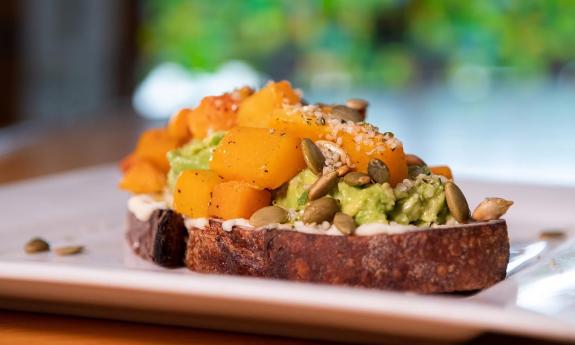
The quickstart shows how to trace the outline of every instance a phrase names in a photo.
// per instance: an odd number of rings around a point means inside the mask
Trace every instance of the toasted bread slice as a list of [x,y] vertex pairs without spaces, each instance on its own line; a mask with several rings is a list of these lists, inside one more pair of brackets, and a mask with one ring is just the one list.
[[[181,216],[170,210],[157,210],[147,222],[138,221],[132,213],[128,215],[128,240],[137,255],[167,267],[173,267],[183,263],[194,272],[242,275],[331,284],[336,284],[421,293],[439,293],[476,290],[488,287],[505,278],[509,254],[509,244],[506,222],[501,220],[413,231],[396,234],[378,234],[367,236],[335,236],[311,234],[285,230],[255,230],[236,226],[229,231],[223,230],[221,221],[213,219],[204,229],[193,228],[186,232]],[[186,240],[185,255],[181,249]]]

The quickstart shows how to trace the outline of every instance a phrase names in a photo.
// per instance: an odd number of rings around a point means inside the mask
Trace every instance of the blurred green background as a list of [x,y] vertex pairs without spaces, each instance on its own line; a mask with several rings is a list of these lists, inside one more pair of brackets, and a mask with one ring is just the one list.
[[144,19],[139,38],[142,51],[143,73],[161,61],[172,61],[194,70],[213,71],[230,59],[242,60],[274,79],[286,78],[303,87],[328,85],[334,80],[353,85],[394,89],[404,89],[450,79],[467,66],[481,66],[489,69],[497,80],[503,82],[558,78],[575,58],[575,1],[496,0],[492,1],[423,0],[415,1],[379,0],[347,1],[343,0],[279,1],[254,0],[236,1],[169,0],[165,1],[145,1],[142,10]]

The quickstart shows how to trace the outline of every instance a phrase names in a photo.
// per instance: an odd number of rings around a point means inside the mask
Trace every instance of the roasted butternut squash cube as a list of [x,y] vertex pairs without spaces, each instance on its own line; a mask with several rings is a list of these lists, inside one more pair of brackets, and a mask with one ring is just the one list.
[[254,212],[263,207],[270,205],[271,199],[271,193],[267,190],[259,188],[249,183],[241,181],[230,181],[217,184],[213,190],[208,212],[209,216],[224,219],[245,218],[249,218]]
[[150,194],[162,192],[166,184],[166,175],[154,165],[144,160],[132,160],[129,166],[125,172],[119,184],[119,188],[137,194],[149,193]]
[[300,138],[308,138],[314,141],[321,140],[328,140],[338,143],[348,155],[356,170],[366,173],[368,164],[371,159],[380,159],[387,165],[390,171],[390,182],[393,186],[407,177],[407,167],[401,142],[394,138],[386,137],[374,127],[364,123],[340,122],[329,118],[329,114],[308,108],[304,109],[300,107],[285,107],[274,112],[269,123],[271,128],[289,133]]
[[439,175],[446,177],[448,179],[453,180],[453,175],[451,170],[449,166],[430,166],[429,168],[432,174]]
[[237,127],[228,132],[214,151],[210,165],[210,169],[214,171],[228,181],[237,180],[254,184],[261,188],[275,189],[294,176],[306,166],[301,151],[299,138],[286,132],[261,128]]
[[200,103],[188,116],[188,126],[191,133],[194,138],[205,138],[210,132],[223,131],[227,130],[236,126],[237,122],[238,111],[241,103],[251,94],[251,89],[245,87],[230,93],[226,93],[219,96],[209,96],[204,98]]
[[186,170],[180,174],[173,192],[173,206],[176,211],[183,215],[193,218],[202,218],[208,216],[208,208],[214,186],[223,181],[214,171],[208,170]]
[[405,156],[401,142],[394,138],[386,140],[381,133],[376,133],[356,124],[353,131],[350,133],[343,131],[338,132],[337,138],[341,138],[341,147],[345,150],[355,167],[355,170],[366,173],[369,161],[373,159],[379,159],[387,165],[390,173],[390,184],[393,186],[402,181],[407,177],[407,165],[405,160]]
[[167,152],[177,148],[180,144],[179,140],[170,136],[166,128],[149,129],[141,134],[134,153],[134,156],[140,159],[148,161],[157,166],[162,171],[165,173],[169,170],[169,163],[166,156]]
[[296,104],[300,103],[300,94],[293,89],[288,81],[281,81],[279,82],[270,82],[264,87],[257,92],[246,99],[240,106],[238,113],[238,126],[247,127],[269,128],[272,112],[277,109],[279,109],[285,104]]
[[192,109],[184,108],[172,115],[168,123],[167,128],[168,134],[173,138],[181,142],[182,143],[187,141],[191,138],[191,134],[189,130],[188,123],[188,117]]

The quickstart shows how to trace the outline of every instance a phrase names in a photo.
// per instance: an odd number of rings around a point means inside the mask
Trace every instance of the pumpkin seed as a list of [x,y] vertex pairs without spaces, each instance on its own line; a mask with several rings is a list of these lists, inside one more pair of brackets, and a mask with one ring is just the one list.
[[308,200],[310,201],[318,199],[328,194],[331,189],[337,184],[338,176],[337,171],[333,171],[319,177],[310,188],[308,192]]
[[250,224],[256,227],[260,227],[271,224],[279,224],[284,223],[288,221],[288,212],[284,209],[280,207],[276,206],[268,206],[260,209],[253,213],[249,220]]
[[54,251],[57,255],[61,256],[65,256],[77,254],[81,253],[84,249],[84,247],[82,246],[62,246],[64,247],[59,247],[54,249]]
[[49,251],[50,249],[49,243],[43,239],[38,237],[35,237],[26,243],[25,248],[24,248],[26,253],[31,254]]
[[357,226],[353,218],[353,217],[341,212],[337,212],[334,217],[333,222],[335,226],[342,234],[347,235],[351,235],[355,230]]
[[323,168],[325,164],[325,157],[321,151],[313,141],[307,138],[302,140],[301,144],[303,156],[308,168],[316,175],[321,175]]
[[389,181],[390,174],[387,165],[382,161],[378,159],[371,159],[368,164],[368,175],[377,183],[382,184]]
[[348,173],[351,169],[348,165],[343,165],[336,169],[336,171],[339,177],[343,176]]
[[366,174],[359,172],[349,172],[343,177],[343,181],[347,184],[351,186],[363,186],[370,183],[371,181],[371,177]]
[[419,157],[413,154],[406,154],[405,157],[407,165],[410,166],[414,165],[415,166],[427,166],[427,164]]
[[430,171],[428,167],[423,165],[424,166],[416,165],[409,165],[408,168],[408,178],[413,180],[417,178],[420,174],[429,175]]
[[365,120],[366,112],[367,108],[369,104],[366,100],[360,99],[350,99],[346,101],[346,105],[347,107],[355,110],[362,116],[362,120],[361,121]]
[[272,190],[272,199],[274,200],[285,197],[287,194],[288,189],[289,185],[289,182],[286,182],[276,189]]
[[304,210],[302,220],[306,223],[314,223],[319,224],[325,221],[332,221],[335,214],[339,211],[340,207],[338,203],[334,198],[328,197],[322,197],[322,198],[312,201],[309,204]]
[[323,140],[319,140],[314,143],[318,147],[325,157],[330,157],[330,161],[334,164],[336,162],[340,162],[344,165],[349,165],[350,160],[346,152],[339,146],[335,143],[330,141]]
[[561,230],[545,230],[540,232],[539,238],[542,240],[561,240],[565,238],[566,236],[565,232]]
[[342,105],[337,105],[332,108],[331,113],[332,117],[341,120],[349,121],[354,122],[360,122],[364,119],[363,118],[360,113],[356,110]]
[[505,214],[511,205],[513,205],[513,201],[509,201],[501,198],[486,198],[477,206],[472,215],[472,218],[479,221],[486,221],[498,219]]
[[464,195],[460,189],[456,184],[449,180],[445,185],[445,196],[447,205],[450,212],[456,220],[460,223],[466,223],[469,218],[470,212],[467,201]]

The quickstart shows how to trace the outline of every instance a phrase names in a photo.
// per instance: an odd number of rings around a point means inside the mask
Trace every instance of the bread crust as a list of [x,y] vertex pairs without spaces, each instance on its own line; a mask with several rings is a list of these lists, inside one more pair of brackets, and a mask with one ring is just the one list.
[[[188,231],[187,246],[183,262],[189,269],[197,272],[241,275],[331,284],[336,284],[421,293],[439,293],[476,290],[488,287],[504,279],[509,258],[509,244],[506,222],[502,220],[439,228],[413,231],[397,234],[379,234],[368,236],[335,236],[311,234],[282,230],[257,230],[235,227],[230,231],[223,231],[221,221],[210,220],[209,225],[202,229],[193,228]],[[148,231],[153,232],[153,226],[159,222],[153,218],[167,217],[165,211],[156,211],[148,222]],[[145,258],[154,257],[142,252],[154,246],[140,245],[135,253]],[[134,216],[130,214],[128,224],[133,224]],[[155,235],[149,235],[146,240],[152,242]],[[182,217],[171,212],[170,217]]]

